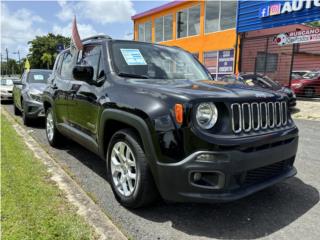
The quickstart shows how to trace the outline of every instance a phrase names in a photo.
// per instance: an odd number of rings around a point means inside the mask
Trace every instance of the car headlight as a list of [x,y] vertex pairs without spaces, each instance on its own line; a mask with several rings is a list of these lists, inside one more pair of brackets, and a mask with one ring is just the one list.
[[42,100],[42,93],[39,91],[31,91],[29,92],[28,93],[29,97],[33,100],[39,102],[43,101]]
[[209,129],[213,127],[216,123],[218,118],[218,110],[214,103],[202,103],[198,105],[196,113],[196,120],[199,126],[204,129]]
[[291,85],[295,88],[300,88],[302,85],[302,83],[295,83],[297,84],[293,84]]
[[1,93],[7,93],[7,90],[1,89]]

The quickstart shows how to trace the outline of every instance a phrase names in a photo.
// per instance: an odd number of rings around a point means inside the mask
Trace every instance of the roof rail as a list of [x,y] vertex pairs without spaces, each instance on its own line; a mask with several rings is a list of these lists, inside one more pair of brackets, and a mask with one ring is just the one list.
[[112,39],[110,36],[106,35],[96,35],[86,38],[82,39],[81,41],[83,42],[91,40],[107,39]]

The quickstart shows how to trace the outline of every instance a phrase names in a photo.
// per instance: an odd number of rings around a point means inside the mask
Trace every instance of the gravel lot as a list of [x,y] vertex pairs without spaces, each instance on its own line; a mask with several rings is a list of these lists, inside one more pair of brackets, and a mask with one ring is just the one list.
[[[300,142],[298,155],[295,164],[298,170],[298,176],[241,200],[235,202],[222,204],[175,204],[169,205],[161,201],[154,206],[146,209],[130,211],[120,206],[115,199],[109,185],[105,179],[105,165],[103,161],[74,142],[66,140],[64,149],[54,149],[49,147],[45,135],[44,124],[40,121],[32,128],[28,128],[30,133],[80,185],[105,212],[118,227],[129,237],[135,239],[244,239],[254,239],[258,238],[273,239],[320,239],[320,206],[319,202],[320,180],[320,121],[302,120],[295,120],[300,130]],[[13,105],[1,105],[7,109],[13,114]]]

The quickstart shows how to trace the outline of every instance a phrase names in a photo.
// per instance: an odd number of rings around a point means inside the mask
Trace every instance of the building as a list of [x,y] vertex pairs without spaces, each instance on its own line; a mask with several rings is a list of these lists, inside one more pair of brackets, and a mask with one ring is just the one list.
[[236,16],[237,10],[237,1],[228,1],[219,0],[215,1],[174,1],[156,8],[138,14],[132,17],[134,24],[134,40],[165,44],[169,46],[178,46],[183,48],[190,52],[200,60],[208,69],[215,78],[228,74],[234,73],[236,68],[237,50]]
[[285,85],[291,85],[291,81],[293,76],[292,72],[320,71],[320,28],[315,25],[310,25],[310,22],[320,21],[320,1],[314,0],[262,1],[257,1],[239,0],[238,5],[237,30],[240,40],[240,50],[239,71],[244,72],[251,72],[264,74]]

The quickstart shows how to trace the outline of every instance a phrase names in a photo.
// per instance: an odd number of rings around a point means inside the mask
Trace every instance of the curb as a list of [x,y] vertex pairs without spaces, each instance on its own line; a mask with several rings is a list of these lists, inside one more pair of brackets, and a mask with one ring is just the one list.
[[123,240],[128,239],[111,221],[105,214],[82,189],[62,168],[29,134],[25,128],[16,122],[13,116],[6,110],[2,107],[2,112],[11,124],[19,136],[21,136],[23,140],[36,157],[42,161],[47,168],[47,171],[51,174],[51,178],[65,194],[70,203],[77,207],[77,213],[84,218],[87,223],[94,229],[100,240],[104,240],[108,239],[115,240]]

